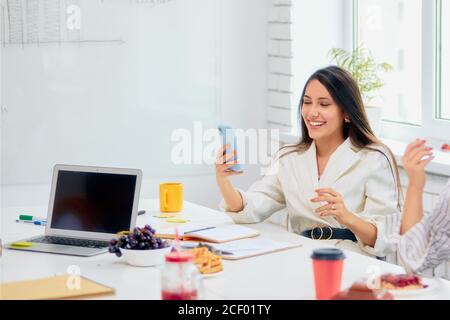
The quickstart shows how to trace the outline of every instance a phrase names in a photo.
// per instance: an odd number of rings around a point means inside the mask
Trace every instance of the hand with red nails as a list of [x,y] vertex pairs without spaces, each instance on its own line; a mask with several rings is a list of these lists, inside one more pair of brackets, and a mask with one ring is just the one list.
[[404,168],[407,173],[409,180],[409,185],[422,189],[424,187],[426,179],[425,171],[425,167],[434,159],[432,148],[427,146],[425,140],[421,139],[417,139],[409,144],[405,151],[402,159]]

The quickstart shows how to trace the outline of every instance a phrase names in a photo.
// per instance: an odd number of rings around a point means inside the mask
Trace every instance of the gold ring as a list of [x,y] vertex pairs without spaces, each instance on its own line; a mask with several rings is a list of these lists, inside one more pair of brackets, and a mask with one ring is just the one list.
[[332,237],[333,233],[333,229],[331,227],[327,226],[326,227],[330,229],[330,236],[326,239],[324,240],[330,240]]
[[[323,229],[320,227],[316,227],[312,229],[311,230],[311,239],[316,240],[321,240],[323,235]],[[314,233],[313,233],[316,228],[320,229],[321,233],[320,237],[317,239],[314,238]]]

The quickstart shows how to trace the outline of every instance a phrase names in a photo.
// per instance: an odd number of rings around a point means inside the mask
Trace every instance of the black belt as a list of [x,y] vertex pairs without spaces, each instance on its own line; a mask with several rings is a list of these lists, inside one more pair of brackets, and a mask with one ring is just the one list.
[[333,239],[346,240],[350,240],[356,242],[358,241],[354,233],[348,229],[335,228],[327,227],[317,227],[312,229],[308,230],[302,232],[301,235],[315,240],[329,240]]

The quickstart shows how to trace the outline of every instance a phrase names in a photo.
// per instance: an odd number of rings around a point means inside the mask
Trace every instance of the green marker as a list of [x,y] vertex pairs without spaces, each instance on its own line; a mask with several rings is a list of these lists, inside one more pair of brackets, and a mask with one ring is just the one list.
[[19,220],[26,221],[34,221],[39,220],[37,221],[42,221],[46,220],[46,218],[38,217],[30,215],[19,215]]
[[20,220],[31,221],[33,220],[33,216],[29,215],[20,215],[19,218]]

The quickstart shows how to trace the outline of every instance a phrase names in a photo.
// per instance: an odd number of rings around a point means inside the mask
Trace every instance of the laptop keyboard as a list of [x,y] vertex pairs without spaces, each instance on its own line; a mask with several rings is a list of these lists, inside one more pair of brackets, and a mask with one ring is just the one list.
[[95,240],[79,239],[62,237],[52,236],[44,236],[31,240],[31,242],[40,243],[54,244],[71,246],[91,248],[95,248],[100,249],[108,247],[109,243],[108,241]]

